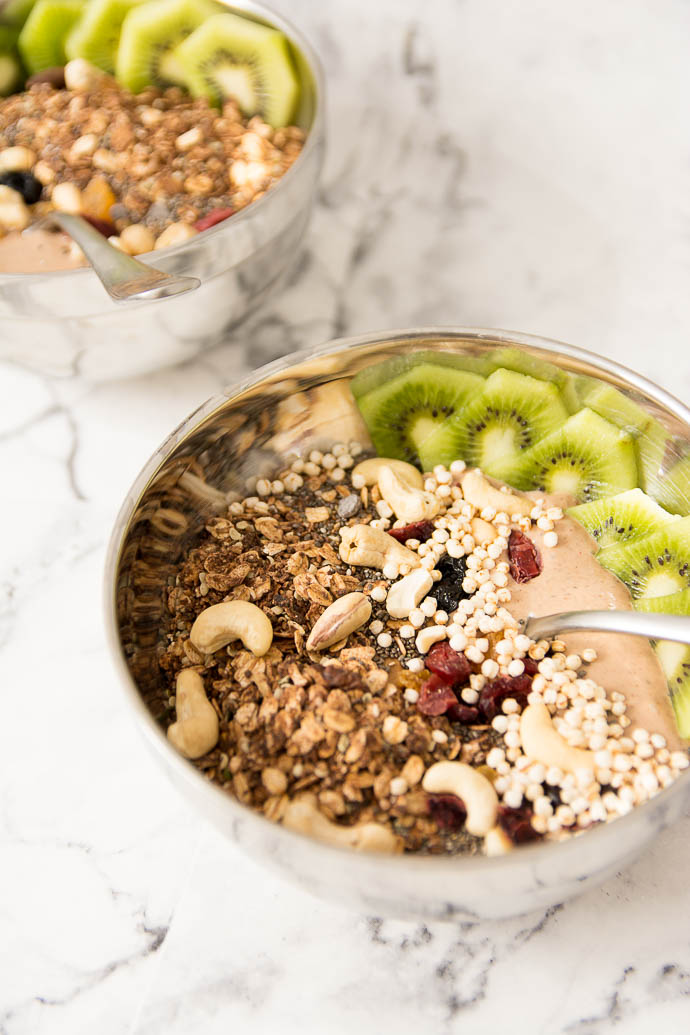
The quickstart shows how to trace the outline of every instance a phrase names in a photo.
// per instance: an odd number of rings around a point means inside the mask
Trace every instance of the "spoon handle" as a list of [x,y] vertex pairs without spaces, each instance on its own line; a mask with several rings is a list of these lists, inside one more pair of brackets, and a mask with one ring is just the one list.
[[50,214],[50,220],[66,232],[81,248],[110,296],[115,302],[126,302],[134,300],[151,300],[175,295],[198,288],[201,282],[196,278],[166,274],[145,264],[114,247],[99,232],[80,216],[56,211]]
[[603,610],[601,611],[574,611],[539,617],[529,616],[524,624],[523,630],[526,635],[535,640],[551,637],[558,633],[570,631],[596,631],[624,633],[654,639],[690,644],[690,616],[615,610]]

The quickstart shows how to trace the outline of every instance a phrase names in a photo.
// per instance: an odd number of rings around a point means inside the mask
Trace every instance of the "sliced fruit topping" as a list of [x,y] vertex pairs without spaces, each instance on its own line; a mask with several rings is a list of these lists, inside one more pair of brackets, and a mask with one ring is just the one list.
[[659,641],[654,645],[660,663],[668,682],[671,695],[671,701],[679,734],[683,738],[690,738],[690,646],[666,641]]
[[65,51],[69,59],[82,58],[111,74],[115,73],[116,56],[119,43],[122,25],[126,16],[135,6],[144,0],[89,0],[80,17],[65,40]]
[[132,93],[138,93],[151,85],[162,87],[183,83],[186,75],[173,55],[174,49],[204,21],[219,10],[216,5],[205,0],[153,0],[133,7],[126,15],[123,22],[116,59],[116,75],[122,85]]
[[652,535],[639,541],[610,547],[600,551],[597,558],[602,565],[616,574],[628,587],[633,599],[667,596],[690,587],[690,517],[670,522]]
[[25,65],[29,73],[35,73],[43,69],[66,64],[65,39],[82,12],[85,0],[37,0],[28,17],[19,35],[18,46]]
[[573,376],[558,366],[550,362],[521,349],[509,346],[492,351],[488,358],[490,371],[502,368],[521,373],[546,382],[550,382],[558,388],[569,413],[576,412],[581,406],[576,390]]
[[425,658],[425,665],[428,670],[442,679],[451,686],[456,686],[467,681],[471,672],[470,664],[465,656],[451,648],[447,642],[441,642],[433,645]]
[[357,400],[414,367],[424,364],[447,367],[483,377],[487,370],[487,361],[481,358],[448,352],[438,352],[427,350],[423,350],[402,355],[397,355],[378,363],[366,367],[357,373],[350,383],[351,392]]
[[23,77],[22,67],[18,58],[14,53],[0,53],[0,96],[7,96],[19,87]]
[[419,451],[428,437],[463,405],[467,398],[483,386],[483,380],[474,374],[448,367],[425,363],[416,365],[358,398],[357,402],[378,453],[383,456],[397,458],[420,466]]
[[640,489],[634,488],[620,494],[570,508],[566,513],[581,524],[597,542],[601,549],[617,544],[636,541],[648,537],[669,521],[677,520],[676,516],[668,513]]
[[650,613],[675,614],[690,614],[690,589],[685,589],[677,592],[662,596],[643,598],[634,601],[634,609]]
[[513,529],[510,534],[508,542],[508,554],[511,577],[518,583],[525,583],[537,577],[542,572],[542,565],[538,550],[530,538],[520,531]]
[[459,457],[491,474],[493,465],[507,459],[512,460],[564,423],[569,415],[556,388],[552,384],[511,370],[499,369],[490,375],[479,394],[473,395],[460,412],[456,413],[422,444],[420,455],[426,469],[430,469],[437,463],[449,464]]
[[280,31],[226,12],[208,18],[175,50],[174,59],[183,70],[185,82],[192,95],[207,97],[211,102],[220,105],[226,98],[233,98],[246,116],[259,114],[273,127],[282,127],[289,123],[296,109],[299,87],[287,39]]
[[652,421],[651,415],[629,397],[612,386],[600,381],[586,379],[586,383],[580,388],[579,394],[583,404],[618,427],[634,435],[640,434]]
[[584,501],[615,494],[637,486],[637,468],[633,438],[590,410],[585,408],[572,416],[556,431],[542,440],[524,455],[515,469],[508,477],[512,484],[521,489],[536,489],[551,493],[563,493]]
[[657,497],[663,506],[677,514],[686,515],[690,514],[690,454],[675,462],[660,480],[657,490]]

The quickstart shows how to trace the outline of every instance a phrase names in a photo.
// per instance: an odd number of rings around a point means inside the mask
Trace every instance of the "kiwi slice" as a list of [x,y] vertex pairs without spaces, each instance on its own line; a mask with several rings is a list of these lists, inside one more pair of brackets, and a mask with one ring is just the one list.
[[260,114],[265,121],[275,128],[288,125],[296,108],[299,92],[299,86],[286,37],[277,30],[234,14],[226,13],[209,18],[177,48],[174,57],[183,70],[186,84],[193,96],[201,96],[220,106],[225,98],[233,98],[246,116]]
[[628,587],[634,599],[664,596],[677,593],[690,587],[690,517],[685,517],[668,523],[652,535],[638,541],[608,547],[600,551],[597,558],[600,563],[619,577]]
[[592,381],[588,388],[580,391],[580,396],[582,403],[612,423],[633,435],[638,435],[649,425],[652,419],[651,415],[628,396],[612,386],[603,382]]
[[[655,641],[654,648],[668,682],[678,730],[681,737],[690,738],[690,646],[670,641]],[[670,595],[635,601],[635,609],[641,611],[668,614],[677,614],[686,615],[690,614],[690,588]]]
[[37,0],[28,16],[19,36],[18,45],[23,62],[30,74],[34,74],[46,68],[64,65],[66,61],[65,38],[83,11],[85,0]]
[[654,533],[662,525],[677,518],[662,508],[639,488],[634,488],[620,494],[579,505],[568,510],[568,515],[576,520],[595,538],[599,547],[603,549],[613,545],[640,540]]
[[675,513],[686,515],[690,514],[690,454],[676,461],[659,480],[657,491],[657,497],[664,506]]
[[497,348],[490,353],[488,359],[490,371],[501,368],[515,371],[543,381],[551,382],[559,389],[568,413],[574,413],[582,407],[576,390],[574,378],[566,371],[554,364],[519,348],[509,346],[504,348]]
[[445,366],[479,375],[487,373],[487,364],[485,359],[460,353],[423,350],[392,357],[366,367],[357,373],[350,383],[352,394],[358,399],[415,366],[426,364]]
[[582,502],[613,495],[637,486],[637,466],[633,438],[586,407],[571,417],[557,430],[544,438],[524,454],[512,471],[506,471],[504,477],[517,488],[538,490],[550,493],[565,493]]
[[136,5],[127,13],[123,21],[115,63],[117,80],[130,92],[137,93],[149,86],[167,87],[173,84],[184,84],[184,73],[174,55],[175,48],[185,39],[206,19],[218,12],[218,6],[205,0],[153,0]]
[[69,59],[82,58],[110,74],[115,74],[115,63],[122,25],[127,14],[144,0],[90,0],[79,19],[70,32],[65,41],[65,51]]
[[[436,431],[455,412],[462,407],[467,398],[483,386],[485,382],[478,375],[448,367],[422,362],[363,395],[356,401],[368,427],[373,442],[380,456],[402,459],[422,467],[419,452],[428,437]],[[427,461],[425,470],[431,467]]]
[[30,12],[35,4],[36,0],[6,0],[0,11],[0,22],[20,28],[26,21]]
[[448,464],[458,457],[488,473],[500,477],[507,461],[511,465],[518,456],[564,423],[568,415],[558,390],[553,384],[507,369],[498,369],[488,377],[481,392],[470,399],[460,412],[454,415],[426,440],[420,455],[428,470],[433,466],[431,462]]
[[18,89],[23,78],[23,70],[20,61],[16,54],[12,53],[0,53],[0,96],[6,96]]

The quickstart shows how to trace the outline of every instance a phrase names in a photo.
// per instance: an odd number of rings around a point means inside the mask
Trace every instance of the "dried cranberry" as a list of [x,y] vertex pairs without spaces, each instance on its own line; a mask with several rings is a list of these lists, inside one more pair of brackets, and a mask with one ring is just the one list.
[[446,715],[449,720],[453,722],[457,722],[463,725],[475,725],[479,724],[483,721],[478,708],[459,702],[455,705],[453,705],[447,710]]
[[433,716],[443,715],[452,707],[458,705],[457,697],[448,683],[436,675],[432,675],[430,679],[423,683],[417,705],[418,710],[424,715]]
[[428,813],[440,829],[453,830],[463,828],[467,812],[463,800],[451,794],[429,794],[427,801]]
[[393,528],[388,530],[388,534],[398,541],[404,543],[409,539],[416,539],[423,543],[430,538],[434,530],[432,522],[424,520],[419,522],[414,523],[398,528]]
[[501,703],[508,698],[513,698],[524,708],[527,703],[527,697],[531,689],[532,677],[526,674],[515,677],[501,676],[485,685],[481,692],[478,704],[481,711],[489,722],[501,712]]
[[235,209],[227,208],[217,208],[202,217],[194,223],[194,227],[197,231],[201,232],[225,220],[234,214]]
[[452,686],[466,682],[469,678],[471,671],[470,665],[464,654],[459,653],[451,648],[448,642],[441,642],[433,645],[426,656],[425,663],[426,668]]
[[537,675],[538,670],[538,662],[528,657],[523,659],[525,673],[531,676]]
[[108,220],[103,219],[83,213],[83,218],[95,228],[100,233],[106,238],[118,234],[115,225]]
[[517,809],[499,805],[497,822],[514,844],[519,844],[538,840],[542,837],[534,828],[531,823],[532,811],[529,807],[524,805]]
[[522,532],[513,529],[510,534],[508,544],[508,555],[510,566],[510,574],[517,583],[526,583],[541,574],[542,566],[540,556],[532,540]]

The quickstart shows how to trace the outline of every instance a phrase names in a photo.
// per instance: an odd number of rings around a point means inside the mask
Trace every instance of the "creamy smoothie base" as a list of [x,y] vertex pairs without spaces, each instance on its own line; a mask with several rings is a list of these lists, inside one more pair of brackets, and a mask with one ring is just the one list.
[[562,514],[568,500],[503,488],[457,461],[424,477],[409,464],[364,456],[358,443],[341,443],[293,462],[273,480],[258,479],[253,495],[220,508],[187,556],[169,595],[169,643],[160,660],[167,688],[152,705],[173,744],[211,780],[271,819],[321,840],[361,850],[500,854],[527,840],[566,838],[624,814],[668,786],[689,763],[675,725],[663,671],[647,641],[610,635],[581,634],[536,643],[521,633],[521,618],[576,608],[630,608],[628,589],[595,560],[596,543],[578,523]]

